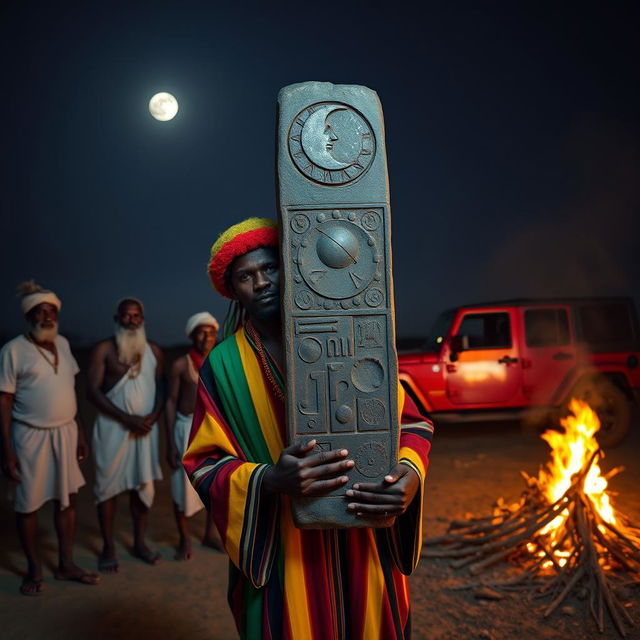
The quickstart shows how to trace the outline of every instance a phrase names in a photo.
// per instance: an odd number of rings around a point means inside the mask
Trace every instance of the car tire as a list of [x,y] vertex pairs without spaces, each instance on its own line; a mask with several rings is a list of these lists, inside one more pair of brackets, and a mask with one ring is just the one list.
[[574,388],[564,404],[561,415],[567,415],[569,411],[568,405],[571,398],[576,398],[585,402],[596,412],[600,421],[600,428],[596,435],[598,441],[601,447],[605,448],[614,447],[624,440],[629,432],[631,424],[631,404],[627,394],[609,379],[603,376],[582,379]]

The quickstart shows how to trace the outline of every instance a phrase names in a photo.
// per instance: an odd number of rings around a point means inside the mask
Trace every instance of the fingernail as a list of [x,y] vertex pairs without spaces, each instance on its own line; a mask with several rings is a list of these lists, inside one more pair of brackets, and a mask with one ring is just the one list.
[[351,490],[347,490],[346,493],[347,496],[352,497],[354,495],[354,491],[350,489]]
[[348,477],[346,476],[342,476],[340,479],[343,483],[348,481]]
[[347,460],[346,463],[348,467],[353,467],[355,464],[356,463],[352,460]]
[[349,503],[347,508],[351,510],[355,509],[355,504],[351,503]]
[[346,449],[342,449],[340,452],[341,455],[346,456],[348,454],[348,450]]
[[353,487],[353,489],[358,490],[360,488],[359,485],[360,484],[354,484]]

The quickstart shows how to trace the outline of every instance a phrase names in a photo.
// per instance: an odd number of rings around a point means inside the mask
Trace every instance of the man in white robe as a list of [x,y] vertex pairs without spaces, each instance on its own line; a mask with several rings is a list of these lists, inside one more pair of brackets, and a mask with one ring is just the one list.
[[59,557],[55,577],[61,580],[73,580],[85,584],[97,584],[99,577],[77,566],[73,560],[73,539],[75,531],[76,513],[75,499],[79,488],[85,484],[78,462],[87,458],[87,448],[82,430],[77,427],[77,403],[75,389],[75,377],[79,370],[66,339],[58,334],[58,313],[62,305],[57,296],[32,282],[21,285],[22,309],[28,324],[28,331],[5,344],[0,353],[0,427],[2,442],[2,470],[15,486],[15,508],[20,541],[27,559],[28,569],[20,588],[22,595],[35,596],[43,592],[42,566],[37,541],[37,513],[46,502],[54,501],[54,522],[59,544]]
[[114,574],[118,569],[113,530],[117,495],[129,491],[134,536],[133,554],[149,564],[156,565],[161,559],[160,554],[149,548],[145,540],[149,511],[154,499],[154,481],[162,478],[159,461],[157,421],[163,404],[162,389],[163,355],[158,345],[147,341],[144,328],[144,311],[142,303],[134,298],[125,298],[118,304],[114,318],[116,324],[114,336],[96,344],[91,353],[88,376],[88,396],[98,410],[93,432],[93,446],[96,468],[95,492],[103,545],[98,562],[99,571]]
[[[215,344],[218,330],[218,321],[208,312],[200,312],[190,317],[187,322],[185,332],[192,344],[188,353],[175,360],[170,370],[169,389],[166,405],[166,418],[167,462],[172,469],[171,486],[174,505],[174,513],[179,534],[179,543],[175,556],[175,560],[188,560],[191,556],[191,542],[188,527],[188,519],[204,507],[182,466],[182,458],[187,448],[195,404],[200,367]],[[217,531],[210,515],[208,514],[205,531],[202,541],[204,545],[218,549],[222,548]]]

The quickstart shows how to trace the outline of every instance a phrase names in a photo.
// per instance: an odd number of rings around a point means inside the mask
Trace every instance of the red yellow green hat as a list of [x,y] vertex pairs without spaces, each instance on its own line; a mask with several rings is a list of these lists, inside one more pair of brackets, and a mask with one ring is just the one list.
[[222,295],[229,298],[233,298],[233,294],[228,288],[225,278],[225,272],[234,259],[260,247],[278,247],[278,234],[276,221],[266,218],[253,217],[232,226],[222,233],[211,248],[210,259],[208,266],[208,273],[214,288]]

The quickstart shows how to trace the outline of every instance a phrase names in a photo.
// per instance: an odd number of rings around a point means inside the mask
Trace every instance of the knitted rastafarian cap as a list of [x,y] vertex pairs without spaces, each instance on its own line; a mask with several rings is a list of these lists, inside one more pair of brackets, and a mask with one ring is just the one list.
[[208,267],[208,273],[214,288],[222,295],[228,298],[233,298],[232,292],[228,289],[225,279],[225,271],[235,258],[261,247],[278,247],[278,236],[277,225],[272,219],[253,217],[232,226],[221,234],[212,247]]

